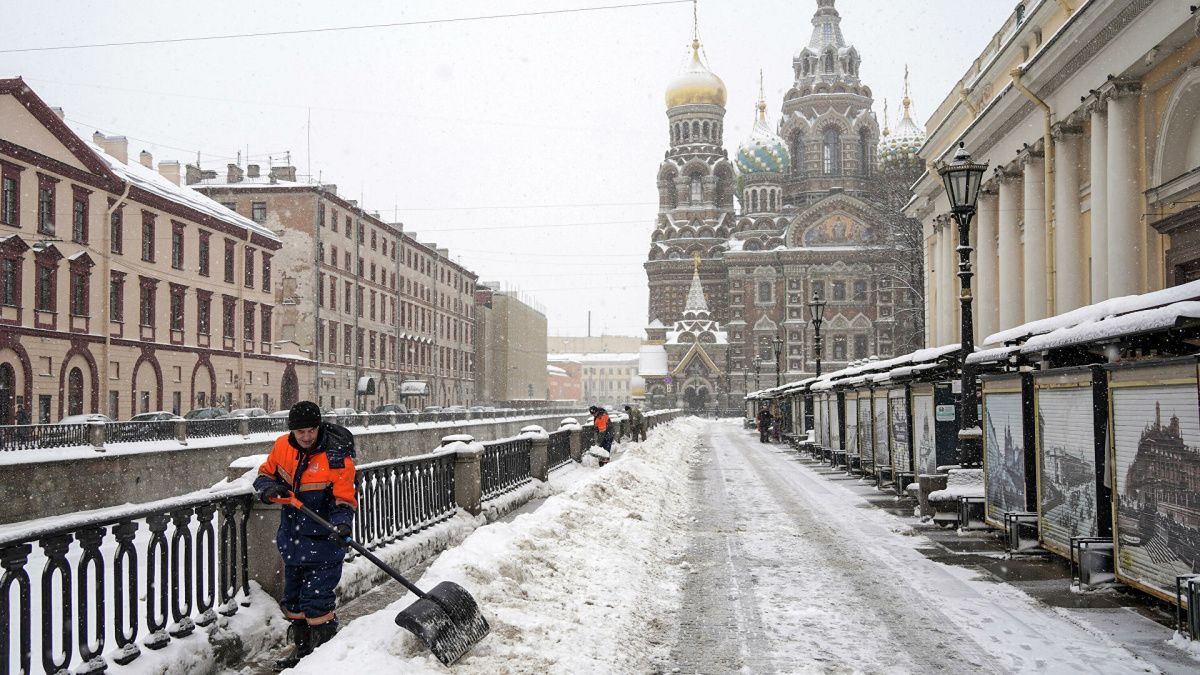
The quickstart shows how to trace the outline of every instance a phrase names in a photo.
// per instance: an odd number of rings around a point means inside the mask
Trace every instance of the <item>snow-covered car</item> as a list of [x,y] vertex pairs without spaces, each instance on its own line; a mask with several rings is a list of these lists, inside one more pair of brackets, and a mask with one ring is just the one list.
[[228,410],[218,407],[206,407],[192,410],[185,414],[183,417],[188,420],[205,420],[225,418],[228,414]]
[[267,414],[266,416],[272,418],[288,418],[290,414],[290,409],[284,409],[282,410],[278,410]]
[[267,412],[264,408],[241,408],[239,409],[234,409],[228,413],[228,417],[233,418],[250,418],[266,416]]
[[133,416],[127,421],[134,422],[170,421],[185,419],[182,417],[169,411],[155,411],[151,412],[141,413]]
[[395,413],[400,414],[407,413],[408,409],[404,405],[398,404],[383,404],[376,407],[372,412],[374,414],[384,414]]

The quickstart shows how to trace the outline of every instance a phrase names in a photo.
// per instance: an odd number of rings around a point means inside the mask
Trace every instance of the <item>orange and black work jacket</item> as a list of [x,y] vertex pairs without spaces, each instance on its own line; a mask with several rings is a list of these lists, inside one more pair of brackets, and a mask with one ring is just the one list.
[[602,436],[609,432],[609,417],[606,412],[602,412],[594,417],[594,422],[595,428],[598,434]]
[[[308,507],[334,525],[341,523],[351,524],[357,507],[354,458],[355,454],[353,435],[344,427],[330,423],[321,423],[314,447],[306,451],[297,446],[291,433],[278,438],[254,483],[255,490],[260,493],[273,483],[282,483]],[[343,547],[329,538],[330,532],[321,525],[291,506],[283,505],[276,543],[285,564],[321,566],[343,561],[345,553]]]

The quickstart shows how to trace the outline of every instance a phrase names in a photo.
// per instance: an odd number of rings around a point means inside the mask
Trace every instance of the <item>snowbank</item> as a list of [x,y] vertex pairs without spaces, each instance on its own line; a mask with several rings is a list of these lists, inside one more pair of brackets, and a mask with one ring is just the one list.
[[[435,561],[417,585],[428,588],[445,579],[461,584],[477,599],[493,631],[455,666],[455,672],[486,673],[513,672],[632,672],[668,653],[670,627],[662,619],[677,605],[682,572],[669,561],[686,543],[680,522],[686,515],[689,462],[704,424],[699,420],[678,420],[642,444],[631,445],[617,460],[545,502],[536,512],[480,528]],[[338,637],[304,660],[294,672],[326,675],[330,672],[446,672],[416,639],[393,623],[394,615],[415,599],[408,594],[385,609],[351,623]],[[620,544],[620,554],[615,556],[611,546]]]

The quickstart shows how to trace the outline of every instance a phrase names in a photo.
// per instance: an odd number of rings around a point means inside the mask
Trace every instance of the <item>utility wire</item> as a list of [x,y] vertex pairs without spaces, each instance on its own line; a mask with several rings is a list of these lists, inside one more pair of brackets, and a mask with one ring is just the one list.
[[602,11],[688,3],[693,0],[653,0],[626,4],[510,13],[384,23],[348,26],[316,28],[206,36],[115,42],[0,49],[0,53],[20,53],[98,48],[184,43],[206,41],[324,33],[469,22]]

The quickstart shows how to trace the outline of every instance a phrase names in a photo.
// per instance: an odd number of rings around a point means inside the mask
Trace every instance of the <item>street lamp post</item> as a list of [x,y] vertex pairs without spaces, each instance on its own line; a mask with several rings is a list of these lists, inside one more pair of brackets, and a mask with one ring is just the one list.
[[823,312],[827,303],[814,291],[809,305],[810,315],[814,328],[815,373],[819,377],[822,373],[821,367],[822,347],[822,340],[820,332],[820,328],[823,321]]
[[776,380],[776,387],[781,386],[781,364],[780,357],[781,357],[783,341],[781,336],[778,333],[772,342],[775,358]]
[[971,279],[973,275],[970,260],[971,248],[969,233],[969,225],[975,213],[982,177],[987,168],[986,164],[974,164],[961,141],[950,163],[939,162],[936,167],[943,180],[944,185],[958,229],[959,239],[959,260],[961,332],[961,396],[960,429],[958,437],[959,463],[964,466],[978,466],[982,461],[982,433],[978,423],[976,407],[976,384],[973,368],[968,367],[966,359],[974,350],[973,336]]
[[760,371],[763,360],[761,356],[757,356],[754,361],[755,371],[755,389],[757,390],[761,388],[760,379]]

